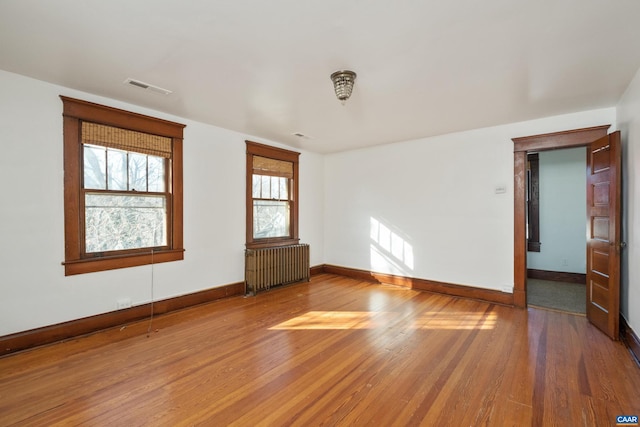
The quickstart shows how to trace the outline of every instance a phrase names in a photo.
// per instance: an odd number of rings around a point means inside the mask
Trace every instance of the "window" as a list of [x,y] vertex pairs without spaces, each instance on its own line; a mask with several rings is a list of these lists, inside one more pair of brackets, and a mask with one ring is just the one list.
[[539,157],[538,153],[527,154],[527,189],[526,196],[527,208],[526,212],[527,226],[526,230],[527,238],[527,250],[531,252],[540,252],[541,245],[540,238],[539,213]]
[[251,248],[288,245],[298,243],[298,165],[299,153],[256,143],[247,140],[247,232],[246,247]]
[[182,216],[182,151],[183,125],[61,96],[63,103],[64,129],[65,211],[65,274],[69,275],[142,265],[154,262],[165,262],[183,259]]

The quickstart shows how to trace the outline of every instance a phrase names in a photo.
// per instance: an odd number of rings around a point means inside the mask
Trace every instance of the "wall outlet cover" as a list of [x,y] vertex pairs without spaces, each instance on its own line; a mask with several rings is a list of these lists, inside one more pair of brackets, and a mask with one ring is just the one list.
[[132,303],[130,298],[121,298],[116,301],[116,308],[119,309],[124,309],[132,307]]

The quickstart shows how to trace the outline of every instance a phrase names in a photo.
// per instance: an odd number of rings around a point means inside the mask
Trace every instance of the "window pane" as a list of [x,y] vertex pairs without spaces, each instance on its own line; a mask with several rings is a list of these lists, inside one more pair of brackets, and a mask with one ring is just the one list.
[[147,191],[147,156],[139,153],[129,152],[129,190],[142,191]]
[[108,190],[127,190],[127,153],[123,151],[111,149],[107,149],[108,184]]
[[279,183],[281,178],[276,176],[272,176],[271,179],[271,198],[274,199],[281,199],[280,194],[280,183]]
[[85,199],[85,235],[86,241],[85,248],[87,253],[163,246],[167,246],[166,201],[164,196],[136,196],[120,195],[86,194]]
[[165,178],[164,167],[165,163],[164,158],[155,156],[148,155],[148,192],[165,192]]
[[259,175],[255,175],[255,173],[252,177],[252,198],[260,198],[261,194],[261,176]]
[[289,199],[288,188],[288,179],[284,177],[280,177],[279,181],[280,191],[280,199],[285,200],[291,200]]
[[253,238],[286,237],[290,236],[289,213],[290,206],[288,201],[270,201],[254,200],[253,205],[254,212],[253,213]]
[[104,147],[100,147],[88,145],[83,145],[84,169],[84,188],[93,189],[106,189],[106,150]]
[[270,186],[271,181],[269,176],[261,176],[261,197],[259,198],[267,199],[271,199],[271,195]]

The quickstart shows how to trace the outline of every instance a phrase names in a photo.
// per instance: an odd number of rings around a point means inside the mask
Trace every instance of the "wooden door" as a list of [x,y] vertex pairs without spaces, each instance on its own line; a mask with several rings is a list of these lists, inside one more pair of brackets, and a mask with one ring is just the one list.
[[590,322],[615,340],[619,338],[620,256],[621,188],[621,159],[620,132],[618,131],[594,141],[588,147],[587,164],[587,316]]

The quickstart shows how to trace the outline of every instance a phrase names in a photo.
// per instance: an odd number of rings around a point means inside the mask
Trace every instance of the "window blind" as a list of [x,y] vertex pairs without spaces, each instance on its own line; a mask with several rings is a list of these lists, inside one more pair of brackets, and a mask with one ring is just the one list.
[[253,174],[263,175],[282,176],[290,179],[293,178],[293,164],[292,162],[273,159],[254,155],[253,158]]
[[95,145],[152,155],[167,158],[171,158],[172,152],[172,140],[171,138],[145,133],[89,122],[82,122],[82,143]]

